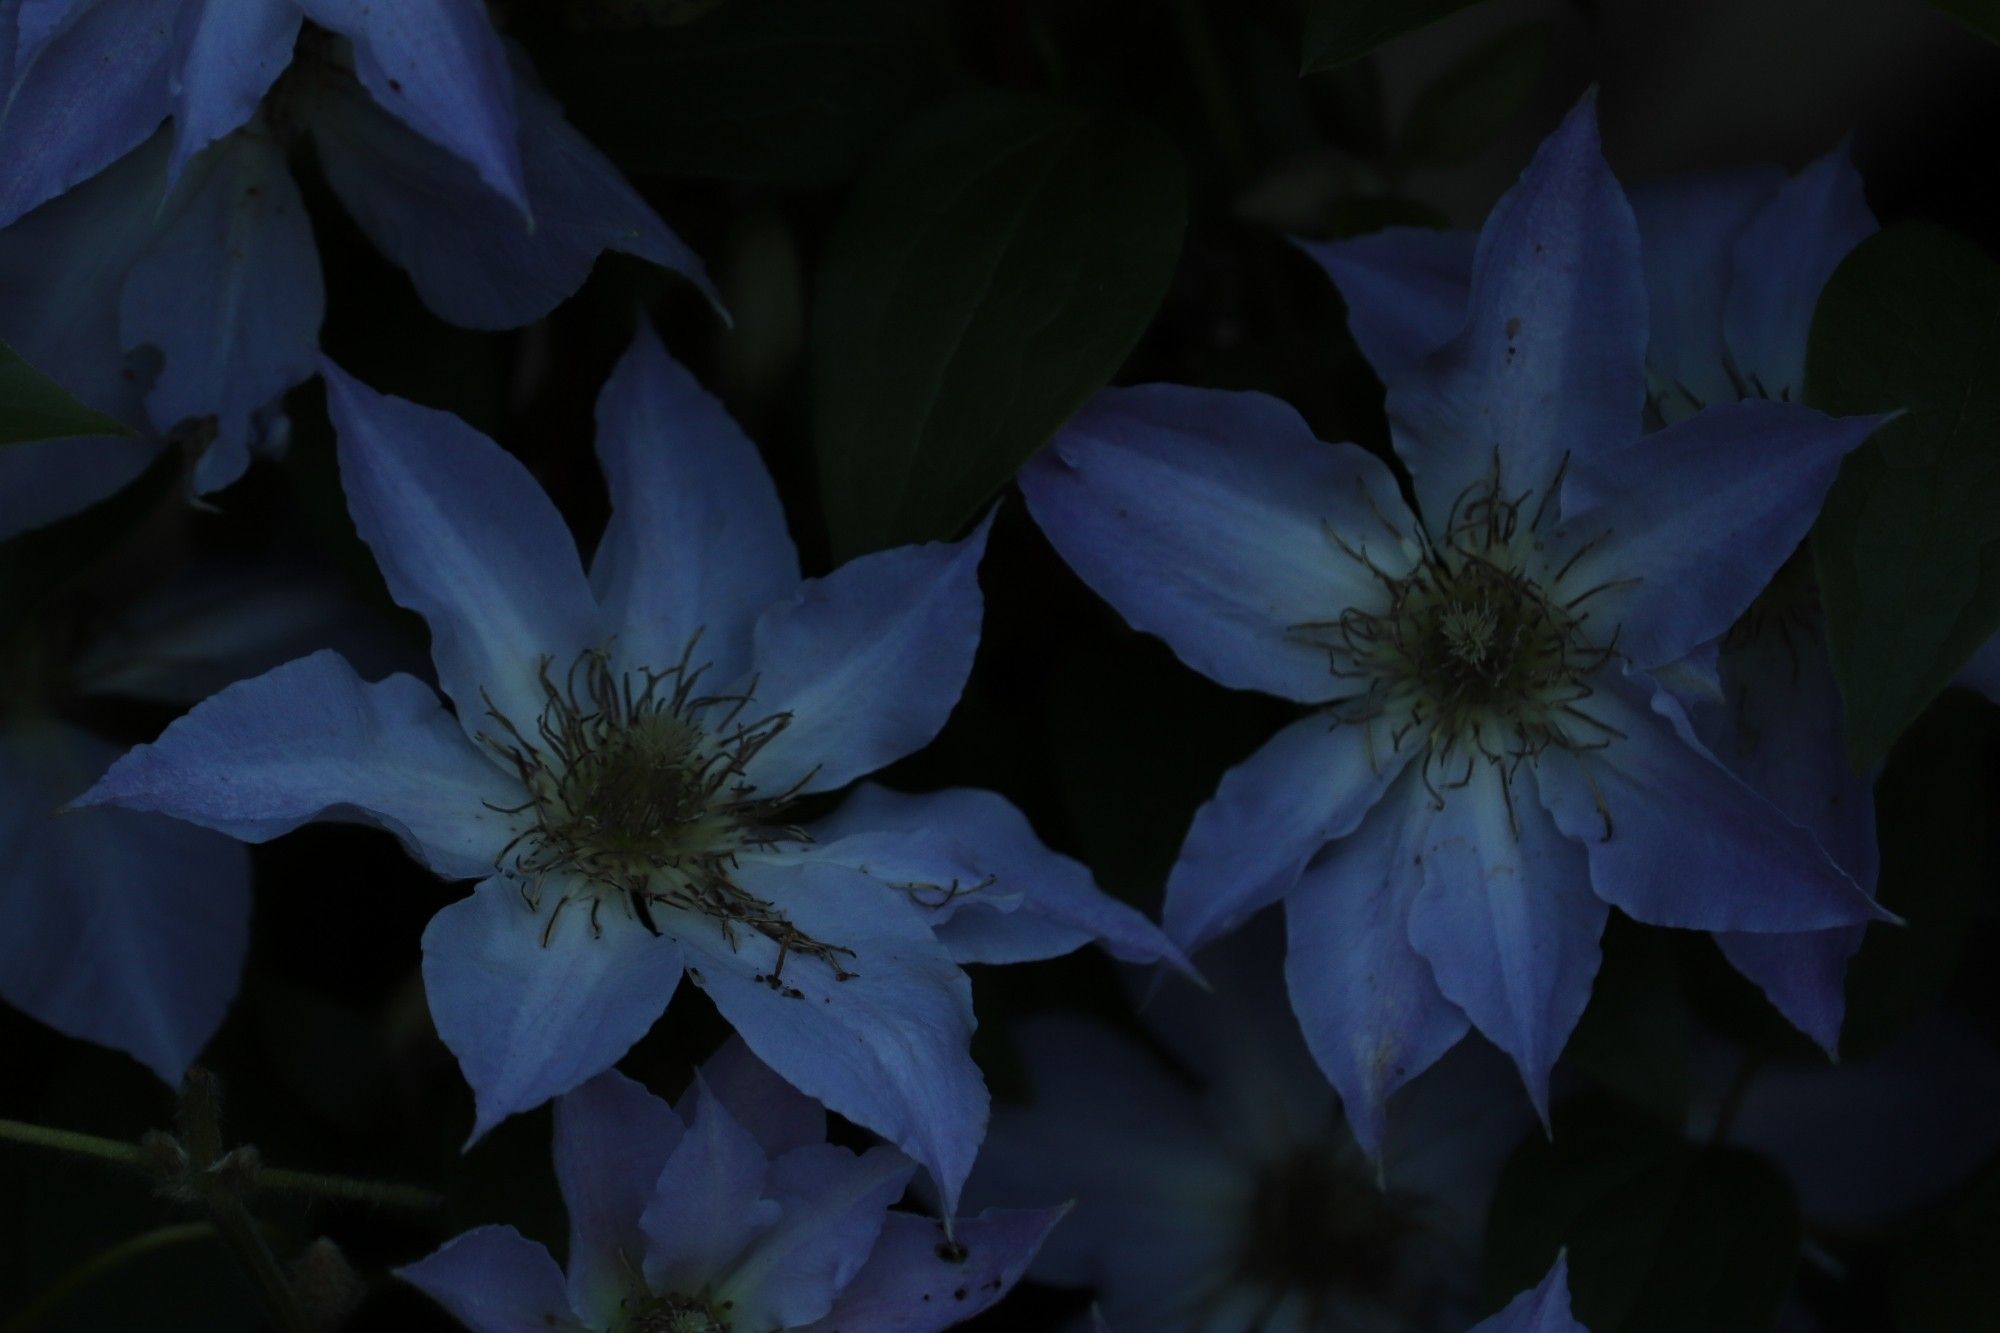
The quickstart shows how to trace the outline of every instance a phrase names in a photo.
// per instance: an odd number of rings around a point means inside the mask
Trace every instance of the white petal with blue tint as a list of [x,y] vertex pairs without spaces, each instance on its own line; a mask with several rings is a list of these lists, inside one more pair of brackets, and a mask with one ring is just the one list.
[[692,1295],[711,1291],[738,1255],[779,1221],[780,1205],[766,1196],[767,1159],[756,1141],[722,1105],[700,1087],[698,1072],[693,1114],[686,1131],[667,1158],[639,1224],[647,1239],[643,1270],[648,1285],[654,1293]]
[[174,64],[171,78],[174,147],[168,173],[174,178],[207,145],[247,123],[279,75],[290,65],[302,20],[296,0],[185,0],[176,19]]
[[614,1069],[605,1071],[555,1101],[553,1143],[556,1176],[569,1218],[567,1291],[571,1307],[583,1318],[607,1325],[620,1316],[620,1305],[643,1263],[646,1239],[640,1224],[667,1161],[684,1135],[683,1123],[661,1099]]
[[1537,1287],[1516,1296],[1499,1312],[1476,1325],[1469,1333],[1590,1333],[1572,1314],[1568,1286],[1568,1266],[1566,1254],[1559,1254],[1555,1264]]
[[474,1333],[545,1333],[570,1326],[562,1272],[544,1247],[526,1239],[510,1226],[483,1226],[454,1238],[427,1258],[396,1270],[397,1276],[424,1291]]
[[810,1324],[830,1312],[836,1297],[861,1270],[882,1231],[888,1208],[902,1196],[917,1167],[894,1148],[876,1147],[858,1154],[840,1146],[822,1143],[801,1146],[770,1164],[765,1191],[782,1211],[776,1224],[752,1243],[716,1287],[717,1296],[729,1302],[731,1319],[751,1328],[793,1329]]
[[1428,356],[1452,340],[1465,324],[1477,237],[1472,232],[1392,227],[1367,235],[1336,241],[1311,241],[1294,238],[1294,243],[1317,263],[1335,284],[1346,306],[1348,329],[1379,378],[1387,383],[1418,367]]
[[866,1265],[844,1289],[825,1320],[807,1326],[805,1333],[839,1333],[862,1329],[872,1333],[932,1333],[976,1316],[1002,1299],[1022,1277],[1042,1244],[1066,1213],[1063,1208],[987,1211],[973,1218],[959,1220],[948,1237],[939,1222],[903,1213],[888,1214]]

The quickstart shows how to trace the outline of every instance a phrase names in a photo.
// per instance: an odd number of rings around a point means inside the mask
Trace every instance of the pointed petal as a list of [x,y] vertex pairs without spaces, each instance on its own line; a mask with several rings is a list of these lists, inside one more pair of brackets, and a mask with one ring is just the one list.
[[1499,1312],[1476,1325],[1469,1333],[1590,1333],[1572,1316],[1568,1286],[1568,1265],[1565,1253],[1559,1255],[1553,1267],[1537,1287],[1515,1297]]
[[[1746,635],[1733,635],[1721,658],[1724,700],[1689,710],[1698,735],[1719,760],[1788,818],[1806,829],[1861,888],[1873,894],[1879,862],[1873,802],[1873,775],[1856,775],[1842,745],[1842,705],[1822,627],[1816,619],[1802,624],[1766,624]],[[1724,934],[1716,942],[1735,967],[1760,987],[1781,1014],[1830,1052],[1836,1050],[1843,1020],[1845,967],[1862,942],[1863,927],[1790,935]]]
[[562,1272],[544,1247],[526,1239],[510,1226],[483,1226],[460,1235],[423,1260],[396,1270],[396,1275],[425,1292],[474,1333],[544,1333],[570,1325]]
[[951,1207],[984,1135],[988,1096],[968,1049],[973,1023],[969,984],[908,902],[858,873],[826,864],[745,863],[744,886],[779,909],[795,929],[821,944],[853,951],[840,957],[850,977],[839,981],[827,961],[794,950],[779,969],[778,946],[762,934],[737,927],[733,947],[714,922],[693,916],[662,924],[685,948],[690,974],[754,1052],[798,1090],[895,1143],[928,1169]]
[[1878,228],[1863,196],[1862,183],[1844,145],[1812,163],[1782,185],[1736,239],[1732,254],[1734,274],[1725,311],[1725,334],[1730,353],[1751,391],[1773,398],[1800,399],[1804,387],[1806,348],[1813,314],[1824,285],[1842,259]]
[[1409,755],[1394,749],[1382,724],[1343,725],[1316,713],[1290,725],[1222,778],[1215,795],[1197,811],[1167,883],[1164,918],[1167,933],[1190,955],[1288,893],[1309,861],[1327,844],[1352,832],[1407,763]]
[[977,574],[991,524],[990,515],[964,541],[897,547],[853,559],[823,578],[808,581],[758,617],[754,633],[754,711],[790,713],[790,723],[755,756],[748,776],[762,790],[832,791],[923,747],[939,732],[960,697],[979,642],[984,606]]
[[1581,590],[1609,584],[1591,599],[1595,617],[1618,628],[1618,648],[1644,669],[1676,661],[1728,630],[1808,534],[1844,457],[1887,419],[1879,416],[1832,417],[1791,404],[1744,402],[1712,408],[1617,451],[1575,459],[1564,487],[1564,524],[1585,539],[1605,532],[1605,539],[1577,561],[1564,586]]
[[1096,939],[1113,956],[1133,964],[1170,960],[1188,967],[1178,950],[1140,913],[1099,890],[1085,865],[1049,850],[1020,811],[999,794],[965,787],[911,795],[864,782],[826,819],[813,826],[813,857],[852,867],[908,894],[958,963],[1012,963],[1060,956]]
[[614,1069],[603,1072],[555,1101],[553,1143],[555,1170],[570,1222],[567,1288],[570,1307],[588,1321],[607,1325],[620,1316],[620,1304],[646,1257],[646,1238],[639,1223],[654,1195],[656,1182],[683,1135],[683,1122],[663,1100]]
[[252,117],[278,76],[290,65],[303,18],[294,0],[188,0],[177,16],[172,80],[174,145],[168,171],[176,179],[187,163],[207,145],[241,127]]
[[643,1270],[649,1287],[655,1292],[692,1293],[714,1289],[722,1275],[747,1246],[777,1223],[781,1205],[765,1196],[768,1163],[756,1140],[696,1081],[694,1115],[659,1176],[640,1223],[648,1242]]
[[1584,845],[1596,895],[1647,924],[1712,931],[1789,932],[1826,929],[1894,918],[1877,907],[1826,854],[1808,832],[1791,822],[1699,748],[1678,704],[1640,678],[1619,681],[1606,672],[1596,678],[1597,693],[1580,706],[1617,734],[1605,749],[1577,754],[1553,748],[1542,755],[1536,773],[1541,802],[1565,834]]
[[128,1052],[169,1083],[176,1083],[221,1023],[237,989],[247,948],[251,902],[249,857],[234,841],[157,816],[118,811],[58,814],[59,806],[110,762],[116,747],[66,725],[29,723],[0,733],[0,860],[9,868],[0,885],[0,909],[9,924],[0,935],[0,997],[62,1032]]
[[1315,261],[1335,284],[1346,306],[1348,329],[1370,364],[1385,384],[1417,368],[1426,358],[1452,340],[1465,324],[1477,239],[1476,233],[1411,227],[1391,227],[1374,233],[1340,241],[1310,241],[1294,238],[1294,244]]
[[781,504],[759,453],[718,400],[668,354],[645,321],[606,384],[597,402],[597,450],[611,494],[614,511],[593,559],[590,576],[609,625],[616,629],[620,660],[657,669],[677,661],[695,633],[701,635],[696,661],[707,662],[716,683],[734,682],[749,670],[752,626],[761,610],[798,588],[801,576]]
[[13,79],[0,110],[0,228],[102,171],[151,136],[169,112],[168,76],[178,0],[102,0],[18,55]]
[[888,1208],[902,1196],[917,1168],[907,1157],[891,1148],[875,1147],[860,1155],[832,1144],[805,1145],[771,1164],[768,1192],[784,1209],[778,1224],[756,1241],[717,1287],[717,1294],[731,1303],[731,1319],[750,1328],[792,1329],[806,1326],[828,1314],[838,1293],[856,1278],[880,1236]]
[[457,707],[459,722],[470,737],[492,730],[489,705],[530,735],[547,699],[538,675],[545,664],[558,676],[599,638],[598,614],[569,531],[547,497],[520,462],[455,416],[373,391],[324,361],[329,410],[337,432],[342,481],[358,532],[370,547],[394,598],[429,622],[440,682]]
[[406,674],[367,684],[337,654],[323,650],[221,691],[169,726],[156,743],[137,747],[120,759],[77,804],[155,811],[251,842],[264,842],[317,819],[358,819],[393,831],[409,851],[442,875],[465,878],[487,873],[512,833],[506,818],[491,807],[519,804],[520,788],[467,744],[430,688]]
[[313,374],[325,299],[319,260],[303,204],[280,146],[262,135],[237,135],[218,145],[192,166],[170,206],[171,218],[127,277],[119,302],[121,338],[125,346],[153,345],[164,361],[145,403],[154,425],[163,435],[189,419],[216,417],[216,436],[196,468],[196,491],[214,490],[236,479],[248,465],[252,415]]
[[500,1121],[577,1087],[612,1066],[663,1014],[680,978],[681,958],[671,939],[653,936],[621,911],[604,910],[595,933],[589,903],[571,903],[560,910],[555,885],[545,886],[540,910],[528,907],[517,885],[496,875],[435,915],[423,935],[423,975],[434,1025],[473,1089],[476,1106],[475,1140]]
[[514,83],[506,53],[479,0],[398,0],[394,5],[368,0],[294,0],[315,23],[351,39],[357,76],[377,104],[425,138],[470,166],[487,186],[513,204],[523,220],[533,216],[515,115]]
[[809,1326],[805,1333],[836,1333],[863,1328],[873,1333],[934,1333],[984,1312],[1005,1297],[1024,1274],[1046,1238],[1068,1211],[1064,1208],[1018,1210],[991,1209],[974,1218],[959,1220],[948,1237],[939,1221],[904,1213],[889,1213],[872,1255],[823,1321]]
[[1447,347],[1389,390],[1387,408],[1398,452],[1412,472],[1420,513],[1433,527],[1443,523],[1463,490],[1487,477],[1497,454],[1508,494],[1549,485],[1566,453],[1580,458],[1627,444],[1640,430],[1645,399],[1646,302],[1636,226],[1622,190],[1602,157],[1593,94],[1585,97],[1541,147],[1516,186],[1497,203],[1480,234],[1466,325]]
[[580,288],[603,250],[626,252],[684,274],[717,303],[700,261],[600,153],[569,125],[548,95],[524,83],[517,86],[524,172],[534,223],[483,183],[463,161],[407,129],[354,89],[336,87],[318,104],[312,129],[329,183],[374,245],[409,273],[426,306],[451,323],[478,329],[510,329],[539,319]]
[[1509,800],[1496,767],[1479,763],[1468,786],[1444,793],[1444,809],[1431,811],[1421,843],[1423,885],[1410,910],[1410,942],[1430,963],[1439,988],[1488,1038],[1514,1059],[1537,1111],[1548,1123],[1550,1071],[1587,1003],[1600,961],[1599,942],[1609,909],[1591,890],[1588,859],[1575,843],[1562,836],[1528,790],[1516,789]]
[[1700,407],[1731,402],[1742,396],[1725,348],[1722,316],[1733,278],[1732,248],[1740,232],[1780,186],[1784,174],[1776,166],[1755,166],[1671,178],[1634,187],[1627,191],[1638,226],[1650,316],[1648,364],[1656,397],[1670,421]]
[[1328,672],[1326,652],[1298,632],[1300,625],[1335,620],[1346,607],[1379,601],[1383,591],[1361,561],[1342,552],[1338,538],[1395,574],[1409,568],[1405,540],[1412,528],[1388,468],[1356,446],[1323,444],[1291,407],[1265,395],[1151,385],[1105,391],[1090,401],[1022,471],[1018,481],[1035,520],[1073,570],[1137,629],[1160,637],[1193,669],[1231,688],[1255,689],[1301,701],[1320,702],[1343,692]]
[[[752,1053],[741,1037],[732,1036],[701,1066],[702,1084],[760,1144],[766,1156],[774,1160],[797,1148],[825,1141],[827,1128],[825,1111],[819,1104],[793,1088]],[[683,1119],[692,1118],[695,1089],[690,1088],[677,1109]]]
[[2000,634],[1996,634],[1979,649],[1961,671],[1956,683],[1978,691],[1994,702],[2000,703]]
[[1407,815],[1424,796],[1407,774],[1370,816],[1311,865],[1286,899],[1287,949],[1284,969],[1291,1002],[1313,1057],[1340,1094],[1348,1125],[1365,1153],[1379,1161],[1384,1150],[1387,1097],[1428,1068],[1467,1033],[1468,1018],[1440,992],[1429,962],[1411,946],[1408,917],[1424,881],[1417,839],[1424,825]]

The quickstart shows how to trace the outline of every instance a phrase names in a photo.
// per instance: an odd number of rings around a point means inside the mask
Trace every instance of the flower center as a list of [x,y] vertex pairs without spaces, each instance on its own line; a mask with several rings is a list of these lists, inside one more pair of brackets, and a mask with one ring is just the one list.
[[614,1333],[729,1333],[731,1325],[726,1316],[727,1302],[720,1307],[706,1298],[669,1295],[627,1303]]
[[839,959],[850,951],[818,942],[792,927],[777,907],[736,884],[740,856],[807,840],[784,816],[795,789],[771,794],[758,791],[747,775],[755,756],[790,723],[790,714],[774,713],[748,721],[751,693],[711,694],[700,689],[705,666],[692,666],[693,641],[678,663],[664,670],[618,671],[601,649],[583,651],[558,683],[545,659],[539,673],[545,705],[528,731],[489,705],[488,714],[502,733],[481,738],[516,771],[527,799],[502,812],[523,822],[495,864],[517,881],[530,908],[539,912],[544,883],[561,884],[563,892],[543,931],[546,945],[566,905],[587,898],[593,933],[601,933],[601,909],[610,900],[657,934],[653,910],[662,907],[711,917],[734,947],[739,929],[754,931],[780,944],[778,963],[766,980],[776,989],[785,958],[795,952],[820,957],[845,978]]
[[1394,748],[1420,739],[1424,747],[1422,780],[1440,808],[1445,791],[1470,783],[1475,764],[1485,760],[1508,782],[1515,768],[1553,747],[1574,751],[1601,748],[1617,735],[1580,706],[1594,693],[1589,679],[1614,656],[1616,631],[1600,637],[1589,623],[1588,600],[1613,584],[1573,587],[1575,566],[1602,537],[1586,543],[1553,571],[1544,546],[1561,469],[1541,494],[1503,495],[1497,468],[1458,498],[1440,535],[1425,535],[1420,556],[1406,574],[1393,575],[1335,533],[1332,538],[1345,554],[1363,564],[1387,594],[1377,609],[1347,608],[1337,620],[1298,625],[1297,632],[1328,650],[1331,673],[1356,683],[1359,691],[1331,706],[1336,720],[1353,724],[1387,723]]

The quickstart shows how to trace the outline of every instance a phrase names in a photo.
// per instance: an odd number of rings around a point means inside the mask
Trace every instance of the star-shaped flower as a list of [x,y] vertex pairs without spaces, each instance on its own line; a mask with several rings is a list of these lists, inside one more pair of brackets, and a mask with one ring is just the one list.
[[435,872],[482,883],[434,917],[424,937],[424,973],[434,1021],[476,1092],[476,1134],[607,1069],[660,1017],[684,970],[760,1055],[801,1091],[896,1142],[933,1173],[950,1207],[984,1131],[987,1094],[966,1049],[974,1022],[962,963],[1052,957],[1093,938],[1135,962],[1178,956],[1144,917],[1098,892],[1083,867],[1049,852],[1006,800],[970,789],[914,796],[866,787],[822,825],[798,827],[794,800],[837,790],[929,742],[958,700],[980,634],[983,525],[964,541],[883,550],[803,583],[779,501],[755,449],[720,406],[643,330],[599,398],[597,443],[615,510],[587,574],[561,518],[519,462],[455,417],[371,392],[331,365],[324,368],[350,510],[398,602],[426,617],[448,712],[430,687],[404,674],[369,684],[334,653],[312,655],[219,693],[117,764],[84,802],[158,811],[258,842],[315,819],[361,818],[392,830]]
[[1516,1060],[1534,1103],[1546,1113],[1548,1074],[1589,996],[1609,906],[1650,924],[1736,934],[1835,930],[1885,916],[1815,840],[1713,760],[1675,699],[1649,676],[1725,633],[1804,537],[1843,456],[1879,424],[1770,401],[1719,406],[1645,435],[1647,316],[1637,225],[1600,149],[1589,98],[1546,143],[1481,231],[1462,329],[1390,386],[1388,411],[1397,454],[1413,476],[1414,513],[1386,465],[1356,446],[1322,444],[1291,409],[1266,397],[1160,385],[1110,391],[1088,406],[1021,475],[1032,513],[1073,568],[1136,627],[1160,635],[1189,665],[1229,687],[1258,689],[1316,707],[1232,772],[1197,815],[1168,884],[1167,929],[1189,952],[1281,899],[1292,935],[1286,971],[1307,1039],[1371,1152],[1382,1143],[1382,1100],[1476,1026]]

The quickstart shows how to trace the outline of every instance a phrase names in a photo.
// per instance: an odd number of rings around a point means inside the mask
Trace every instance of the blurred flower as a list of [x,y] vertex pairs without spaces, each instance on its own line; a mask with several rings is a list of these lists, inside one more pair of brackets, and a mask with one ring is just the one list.
[[1037,1280],[1095,1290],[1104,1327],[1119,1333],[1462,1333],[1471,1319],[1485,1212],[1500,1165],[1528,1127],[1525,1115],[1494,1110],[1492,1090],[1507,1078],[1506,1066],[1488,1047],[1468,1043],[1397,1097],[1397,1118],[1374,1165],[1357,1144],[1289,1019],[1275,967],[1281,941],[1259,928],[1201,956],[1214,993],[1172,982],[1143,1008],[1145,1024],[1198,1082],[1194,1085],[1131,1039],[1095,1021],[1067,1015],[1034,1017],[1014,1027],[1031,1085],[1030,1106],[1001,1108],[969,1190],[982,1202],[1074,1197],[1077,1206],[1029,1270]]
[[331,652],[307,657],[216,695],[118,764],[85,801],[161,812],[257,842],[317,819],[361,818],[392,830],[438,874],[484,882],[434,917],[423,942],[431,1014],[477,1095],[477,1134],[606,1070],[660,1017],[684,969],[761,1056],[806,1094],[895,1141],[932,1172],[950,1206],[985,1130],[986,1092],[967,1049],[974,1019],[963,963],[1053,957],[1094,938],[1127,960],[1178,957],[1154,925],[1098,891],[1083,868],[1044,849],[1019,813],[995,794],[957,790],[918,796],[863,789],[821,829],[796,827],[793,798],[833,792],[928,743],[958,700],[979,639],[984,525],[964,541],[882,550],[803,584],[777,496],[754,448],[719,404],[643,330],[600,396],[598,447],[616,509],[587,576],[560,516],[518,462],[455,417],[378,394],[325,367],[349,507],[396,600],[427,618],[448,713],[430,687],[401,674],[370,685]]
[[1535,1105],[1546,1114],[1548,1073],[1588,999],[1609,905],[1650,924],[1726,933],[1830,930],[1885,916],[1816,842],[1706,754],[1679,703],[1650,677],[1726,632],[1806,534],[1843,456],[1880,423],[1770,401],[1723,405],[1644,436],[1646,302],[1635,223],[1598,147],[1593,103],[1586,98],[1495,208],[1478,242],[1468,314],[1456,338],[1389,386],[1388,411],[1397,452],[1414,477],[1415,515],[1382,462],[1354,446],[1321,444],[1292,410],[1264,396],[1156,385],[1106,392],[1074,418],[1020,478],[1033,514],[1070,565],[1136,627],[1160,635],[1189,665],[1221,683],[1321,706],[1229,773],[1195,819],[1167,885],[1166,926],[1188,951],[1283,899],[1292,936],[1286,969],[1307,1042],[1341,1094],[1360,1142],[1379,1151],[1384,1098],[1476,1027],[1515,1059]]
[[[1821,289],[1845,255],[1876,229],[1858,176],[1842,148],[1788,178],[1777,167],[1754,167],[1661,181],[1627,191],[1638,226],[1650,322],[1647,356],[1649,413],[1658,427],[1681,422],[1706,405],[1761,399],[1801,400],[1810,325]],[[1682,699],[1701,742],[1745,782],[1814,836],[1863,889],[1874,892],[1879,865],[1873,810],[1873,774],[1856,774],[1844,751],[1841,704],[1807,549],[1800,547],[1721,640],[1698,647]],[[1471,233],[1396,228],[1349,241],[1301,244],[1341,288],[1354,337],[1385,382],[1406,373],[1450,339],[1464,321],[1476,239]],[[1844,1012],[1844,969],[1862,940],[1860,926],[1793,934],[1719,933],[1721,950],[1787,1018],[1830,1052],[1836,1051]]]
[[859,1154],[825,1142],[824,1113],[755,1060],[733,1042],[707,1064],[676,1109],[614,1070],[602,1073],[556,1102],[554,1156],[571,1221],[567,1276],[545,1249],[507,1226],[481,1226],[399,1272],[478,1333],[527,1329],[718,1333],[730,1329],[923,1333],[951,1326],[992,1306],[1010,1290],[1063,1209],[992,1211],[945,1228],[933,1219],[892,1210],[916,1168],[904,1155],[883,1146]]
[[364,643],[346,601],[328,586],[284,572],[199,569],[77,642],[62,617],[43,617],[10,633],[4,646],[5,697],[0,697],[0,849],[9,871],[0,880],[0,910],[10,925],[0,936],[0,997],[62,1032],[127,1052],[168,1082],[176,1082],[216,1030],[235,995],[248,942],[251,884],[248,852],[232,839],[157,815],[121,810],[59,811],[98,778],[118,755],[118,747],[61,716],[64,702],[110,697],[182,703],[329,640]]
[[493,330],[536,320],[579,286],[601,250],[620,249],[685,273],[708,290],[699,261],[509,57],[477,0],[229,0],[0,0],[0,337],[90,405],[144,430],[144,438],[26,445],[0,454],[0,538],[43,524],[112,493],[174,440],[203,448],[192,482],[198,494],[224,488],[246,469],[253,447],[282,443],[278,399],[311,375],[325,302],[317,250],[286,156],[308,137],[331,187],[373,242],[408,272],[426,305],[452,323]]
[[1568,1269],[1566,1256],[1560,1256],[1537,1288],[1520,1294],[1503,1309],[1474,1327],[1469,1333],[1589,1333],[1571,1314],[1568,1287]]

